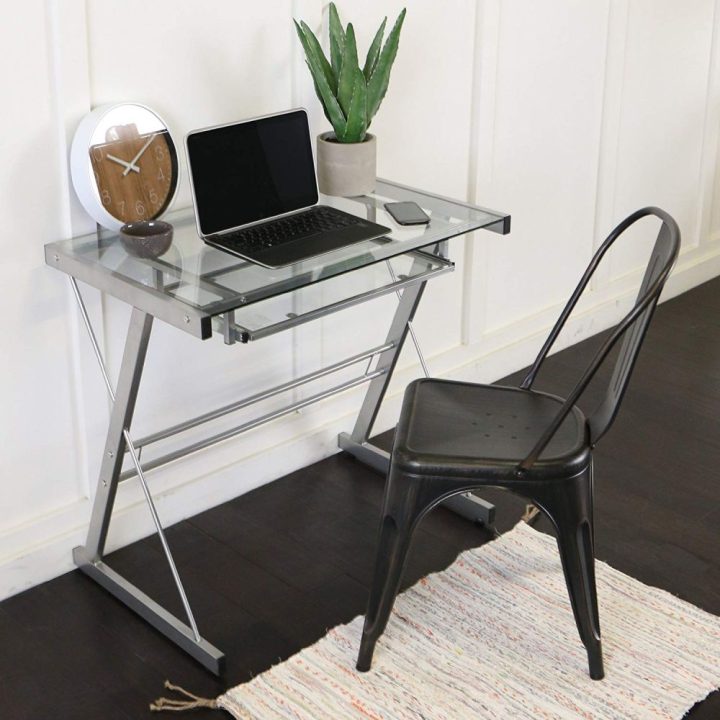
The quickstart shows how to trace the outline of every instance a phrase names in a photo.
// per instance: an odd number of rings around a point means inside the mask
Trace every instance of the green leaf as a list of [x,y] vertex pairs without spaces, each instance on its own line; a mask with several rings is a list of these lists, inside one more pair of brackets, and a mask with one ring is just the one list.
[[[333,127],[336,137],[339,138],[344,134],[346,127],[346,119],[344,114],[324,75],[320,73],[316,75],[310,68],[314,78],[316,91],[323,105],[326,116],[330,121]],[[307,66],[311,67],[309,61]]]
[[389,82],[390,72],[397,53],[399,42],[399,36],[407,9],[403,9],[397,19],[389,35],[381,52],[375,67],[368,82],[367,91],[367,98],[368,108],[367,113],[369,125],[380,105],[386,93]]
[[296,28],[312,71],[315,76],[315,68],[319,69],[324,76],[327,83],[334,93],[337,89],[337,79],[334,72],[323,51],[317,38],[307,24],[303,21],[299,24],[295,22]]
[[296,31],[302,45],[305,55],[307,63],[314,81],[318,75],[324,75],[324,72],[320,63],[301,26],[294,20]]
[[332,1],[329,6],[329,32],[331,55],[331,65],[336,77],[339,77],[345,45],[345,32],[342,26],[336,6]]
[[359,69],[358,65],[357,50],[354,29],[352,24],[348,24],[345,40],[345,46],[340,74],[338,78],[337,94],[337,98],[342,109],[347,117],[353,93],[356,76],[356,70]]
[[366,60],[363,71],[366,80],[368,82],[376,65],[380,52],[382,41],[387,20],[387,17],[385,17],[374,38],[367,53]]
[[[316,94],[319,100],[325,116],[329,123],[332,125],[332,120],[323,100],[323,98],[317,82],[313,75],[313,83]],[[312,76],[312,69],[311,74]],[[309,63],[308,66],[309,69]]]
[[347,122],[344,134],[338,138],[342,143],[361,142],[364,140],[367,128],[367,99],[366,82],[364,74],[358,67],[355,73],[355,79],[353,92],[349,110],[347,114]]
[[335,77],[339,77],[342,61],[343,50],[339,46],[335,38],[331,34],[330,39],[331,66]]
[[[308,43],[304,33],[299,24],[295,22],[297,32],[305,51],[306,61],[314,83],[316,93],[321,102],[326,117],[331,123],[335,127],[333,120],[333,115],[327,105],[320,87],[321,82],[327,86],[327,81],[326,76],[316,58],[312,48]],[[339,127],[344,128],[344,118],[343,123],[339,123]],[[331,90],[330,95],[335,99]]]

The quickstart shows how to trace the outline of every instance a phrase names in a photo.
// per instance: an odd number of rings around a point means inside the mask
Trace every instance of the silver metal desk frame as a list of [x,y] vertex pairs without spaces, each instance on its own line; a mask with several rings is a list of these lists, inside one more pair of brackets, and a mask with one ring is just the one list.
[[[427,276],[395,278],[390,262],[386,263],[393,282],[370,297],[395,292],[399,300],[384,343],[334,364],[160,431],[134,442],[130,430],[155,314],[133,306],[116,388],[112,384],[74,273],[68,270],[71,286],[112,403],[111,413],[86,543],[72,551],[75,564],[85,573],[212,672],[220,675],[224,666],[224,654],[201,636],[170,549],[144,473],[347,389],[369,383],[354,429],[338,436],[339,447],[384,474],[389,466],[389,454],[369,442],[369,437],[407,335],[411,335],[426,374],[427,366],[412,328],[412,321],[427,283]],[[186,614],[186,621],[176,617],[107,565],[103,558],[111,516],[119,483],[137,475]],[[143,464],[139,461],[141,450],[151,444],[265,399],[295,388],[361,362],[368,362],[365,371],[357,377],[279,409]],[[470,494],[455,498],[447,506],[469,519],[491,525],[494,519],[493,506]],[[359,300],[355,298],[314,312],[307,318],[283,323],[283,329],[350,306]],[[229,344],[237,340],[232,311],[227,311],[219,328]],[[205,323],[195,330],[196,318],[187,316],[183,320],[195,334],[206,338],[211,330]],[[447,245],[446,241],[434,244],[434,255],[442,261]],[[485,228],[503,234],[509,231],[508,221]],[[126,452],[131,457],[132,467],[123,472],[122,467]],[[56,253],[48,257],[49,264],[63,261]],[[165,306],[156,316],[167,321]],[[447,270],[452,270],[452,263],[446,262]]]
[[[135,443],[129,434],[154,317],[134,307],[131,316],[116,390],[114,390],[76,280],[70,277],[73,292],[113,405],[86,543],[73,551],[73,558],[79,568],[215,674],[222,673],[224,654],[201,636],[158,515],[145,476],[145,472],[347,389],[365,383],[369,385],[352,437],[358,448],[343,433],[338,441],[341,447],[382,472],[388,463],[388,454],[368,443],[368,437],[426,284],[427,280],[407,284],[399,294],[399,302],[385,342],[380,346],[305,376],[146,437]],[[112,511],[119,482],[137,474],[187,616],[187,623],[176,617],[107,565],[103,558]],[[142,465],[139,459],[139,451],[150,444],[253,403],[365,360],[370,361],[367,369],[361,376],[318,394],[310,396],[279,410]],[[130,454],[134,469],[122,473],[123,460],[126,452]],[[375,367],[370,369],[376,357]]]

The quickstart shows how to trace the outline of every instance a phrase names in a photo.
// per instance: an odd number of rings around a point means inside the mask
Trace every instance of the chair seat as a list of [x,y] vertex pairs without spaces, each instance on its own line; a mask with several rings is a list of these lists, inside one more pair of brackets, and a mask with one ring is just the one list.
[[[411,382],[406,391],[393,447],[393,462],[404,471],[415,475],[474,478],[490,481],[494,478],[506,479],[513,475],[517,466],[530,452],[561,407],[562,398],[532,390],[433,379]],[[587,422],[582,412],[575,406],[532,468],[532,475],[564,477],[582,472],[590,462],[590,446]]]

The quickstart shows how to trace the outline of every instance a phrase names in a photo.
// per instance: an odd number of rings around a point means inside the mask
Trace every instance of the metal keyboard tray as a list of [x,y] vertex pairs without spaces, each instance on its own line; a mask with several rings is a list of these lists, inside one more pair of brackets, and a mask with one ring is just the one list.
[[238,341],[245,343],[260,339],[366,301],[400,290],[410,285],[427,280],[454,270],[454,263],[444,258],[420,251],[413,251],[368,265],[342,275],[335,275],[324,280],[320,277],[313,283],[295,290],[224,313],[213,318],[214,329],[223,335],[228,345]]

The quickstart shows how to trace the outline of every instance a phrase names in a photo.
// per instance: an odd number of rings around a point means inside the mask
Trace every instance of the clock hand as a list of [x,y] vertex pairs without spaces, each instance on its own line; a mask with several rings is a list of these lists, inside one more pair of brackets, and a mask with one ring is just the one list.
[[129,163],[115,156],[110,154],[106,154],[106,157],[110,160],[115,162],[125,167],[127,171],[131,170],[135,172],[139,173],[140,171],[139,167],[138,167],[132,163]]
[[159,133],[155,133],[149,138],[140,150],[136,155],[130,162],[128,166],[123,172],[123,176],[127,175],[131,168],[130,166],[134,166],[139,159]]

